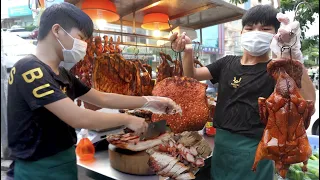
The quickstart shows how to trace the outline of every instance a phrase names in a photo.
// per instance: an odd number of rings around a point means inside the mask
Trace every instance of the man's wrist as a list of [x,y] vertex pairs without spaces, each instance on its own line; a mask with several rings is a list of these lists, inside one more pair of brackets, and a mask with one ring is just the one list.
[[141,99],[141,105],[142,103],[141,108],[145,106],[144,105],[148,102],[148,98],[146,96],[142,96]]
[[187,53],[193,53],[193,47],[191,43],[187,44],[185,46],[184,52]]
[[123,114],[122,123],[124,125],[128,125],[130,122],[132,118],[132,116],[127,114]]

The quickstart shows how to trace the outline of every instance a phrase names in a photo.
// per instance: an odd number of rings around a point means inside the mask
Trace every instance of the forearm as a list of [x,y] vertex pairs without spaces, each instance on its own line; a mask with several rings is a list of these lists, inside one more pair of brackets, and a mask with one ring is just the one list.
[[63,121],[71,126],[75,128],[98,129],[106,129],[130,124],[131,120],[137,118],[135,117],[124,114],[115,113],[115,114],[99,112],[81,108],[75,105],[70,98],[65,98],[49,104],[43,106]]
[[315,102],[316,98],[315,88],[313,84],[313,83],[308,75],[308,73],[306,69],[304,68],[302,77],[301,82],[302,89],[301,87],[300,91],[301,94],[305,100],[313,100],[311,101]]
[[182,64],[183,62],[183,70],[184,76],[190,77],[194,78],[195,74],[195,70],[194,63],[193,54],[192,50],[186,50],[184,54]]
[[105,108],[116,109],[134,109],[141,108],[147,101],[145,98],[137,96],[129,96],[117,94],[109,93],[105,93],[104,97],[103,104],[101,107]]
[[77,128],[83,128],[88,129],[99,130],[108,129],[125,125],[127,125],[130,120],[130,116],[125,114],[116,114],[106,113],[88,110],[86,109],[82,109],[82,110],[79,114],[79,120],[78,120],[76,125],[74,125],[76,129]]

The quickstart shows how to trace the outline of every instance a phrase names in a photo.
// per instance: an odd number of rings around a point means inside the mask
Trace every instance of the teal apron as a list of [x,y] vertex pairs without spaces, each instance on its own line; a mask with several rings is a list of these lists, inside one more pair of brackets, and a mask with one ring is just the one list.
[[52,156],[41,159],[37,161],[30,161],[16,160],[14,170],[14,180],[77,180],[77,168],[75,151],[75,147],[73,146],[66,150]]
[[211,172],[212,180],[273,180],[274,176],[274,168],[273,161],[267,160],[263,160],[259,162],[256,172],[254,172],[251,170],[254,160],[257,147],[259,140],[257,139],[252,139],[241,135],[235,134],[225,130],[217,129],[215,138],[214,140],[215,144],[213,154],[212,153]]

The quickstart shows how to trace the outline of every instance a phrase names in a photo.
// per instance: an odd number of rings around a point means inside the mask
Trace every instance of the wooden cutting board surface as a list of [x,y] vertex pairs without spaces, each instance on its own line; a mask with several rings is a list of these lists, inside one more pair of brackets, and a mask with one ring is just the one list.
[[152,175],[156,174],[149,168],[148,162],[149,158],[149,154],[144,151],[136,152],[131,151],[118,148],[111,144],[109,144],[108,150],[110,163],[113,168],[119,171],[130,174],[139,175]]

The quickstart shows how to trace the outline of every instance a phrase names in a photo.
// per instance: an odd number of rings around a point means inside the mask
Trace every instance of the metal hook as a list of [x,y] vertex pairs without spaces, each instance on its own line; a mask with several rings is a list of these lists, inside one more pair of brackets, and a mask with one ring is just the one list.
[[179,59],[178,58],[178,54],[180,53],[174,52],[173,52],[175,60]]
[[136,45],[135,50],[134,56],[137,58],[139,53],[139,49],[137,47]]
[[286,50],[288,49],[290,54],[290,57],[292,57],[291,50],[294,45],[295,45],[298,40],[297,36],[295,36],[295,40],[294,43],[293,43],[290,45],[286,45],[280,46],[279,41],[280,41],[280,37],[279,37],[277,45],[281,48],[281,56],[282,58],[282,53]]
[[146,50],[142,58],[142,61],[145,61],[145,59],[148,49],[146,45]]
[[168,24],[170,28],[171,33],[173,34],[173,26],[171,24],[169,18],[168,20]]
[[97,31],[99,38],[100,36],[100,29],[98,27]]
[[[175,51],[173,48],[173,42],[176,40],[172,40],[174,41],[171,41],[171,47],[172,51],[176,53],[180,53],[184,51],[185,47],[180,51]],[[171,33],[174,34],[173,31],[173,27],[170,22],[170,20],[168,20],[168,22],[170,29]]]
[[200,42],[196,42],[195,46],[195,48],[198,43],[198,46],[195,52],[197,53],[195,53],[196,55],[196,59],[200,58],[199,57],[200,48],[201,44]]
[[125,44],[122,49],[121,54],[123,57],[123,53],[127,46]]
[[311,5],[305,1],[298,3],[295,8],[295,13],[294,20],[296,20],[299,7],[303,4],[306,4],[307,6],[311,11],[312,14],[313,12]]

